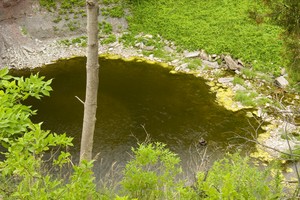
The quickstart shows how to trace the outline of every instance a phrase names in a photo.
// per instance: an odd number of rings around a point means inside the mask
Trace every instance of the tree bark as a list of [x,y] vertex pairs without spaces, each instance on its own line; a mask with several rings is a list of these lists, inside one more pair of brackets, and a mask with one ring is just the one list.
[[99,9],[97,0],[86,0],[87,14],[87,33],[88,41],[87,52],[86,75],[86,95],[84,105],[84,113],[82,134],[80,152],[80,163],[82,160],[86,160],[90,161],[92,158],[93,138],[94,134],[96,119],[97,102],[97,98],[99,79],[99,74],[98,51],[98,9]]

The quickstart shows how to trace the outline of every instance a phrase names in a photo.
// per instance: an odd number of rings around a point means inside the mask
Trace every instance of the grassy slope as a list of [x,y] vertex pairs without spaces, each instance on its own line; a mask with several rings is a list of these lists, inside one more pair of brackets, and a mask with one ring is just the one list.
[[251,63],[259,70],[276,72],[284,63],[282,59],[282,41],[278,40],[281,29],[275,26],[264,23],[258,25],[254,20],[250,20],[247,11],[254,6],[261,9],[261,5],[257,5],[254,0],[145,0],[132,5],[132,10],[134,17],[129,19],[130,29],[133,33],[142,32],[161,35],[165,38],[174,41],[177,45],[189,50],[204,49],[209,53],[217,53],[215,54],[228,53],[246,62]]

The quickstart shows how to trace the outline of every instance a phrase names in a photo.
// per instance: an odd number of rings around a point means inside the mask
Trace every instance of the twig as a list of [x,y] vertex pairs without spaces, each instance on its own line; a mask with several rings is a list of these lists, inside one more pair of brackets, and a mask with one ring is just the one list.
[[85,102],[81,100],[78,96],[75,96],[75,98],[77,98],[84,106]]

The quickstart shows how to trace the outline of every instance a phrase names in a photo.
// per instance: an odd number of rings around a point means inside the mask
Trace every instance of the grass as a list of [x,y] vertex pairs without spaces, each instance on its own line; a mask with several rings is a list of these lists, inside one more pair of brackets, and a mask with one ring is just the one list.
[[233,84],[236,85],[238,84],[243,86],[245,82],[244,79],[237,76],[235,76],[233,80]]
[[160,34],[165,38],[173,41],[179,46],[185,49],[191,50],[204,49],[211,54],[230,54],[246,63],[251,63],[255,69],[262,71],[269,72],[277,71],[279,67],[285,63],[281,55],[283,51],[282,42],[278,36],[282,31],[279,27],[269,24],[263,22],[258,24],[256,21],[249,18],[249,10],[255,6],[262,7],[256,1],[244,0],[212,0],[208,1],[190,0],[173,1],[169,0],[157,0],[155,1],[140,1],[131,5],[132,7],[133,17],[128,17],[130,30],[136,34],[140,32],[149,33],[153,35]]
[[249,91],[244,91],[238,90],[240,91],[237,91],[234,98],[235,100],[240,102],[245,106],[255,106],[256,104],[255,99],[258,95],[257,93]]

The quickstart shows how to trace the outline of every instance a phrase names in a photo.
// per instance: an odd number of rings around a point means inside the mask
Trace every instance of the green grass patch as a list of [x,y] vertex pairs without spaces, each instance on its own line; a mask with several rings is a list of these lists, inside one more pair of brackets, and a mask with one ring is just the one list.
[[240,90],[238,91],[237,91],[234,98],[235,100],[240,102],[245,106],[255,106],[256,104],[255,98],[259,95],[255,92],[251,91],[244,91]]
[[117,5],[115,6],[106,8],[102,8],[101,11],[103,16],[109,16],[111,17],[120,18],[124,16],[124,10],[122,6],[121,5]]
[[255,68],[264,71],[272,72],[277,70],[284,62],[281,55],[283,51],[282,42],[279,38],[279,34],[283,31],[279,27],[265,23],[257,23],[253,20],[249,18],[249,9],[255,6],[262,8],[258,1],[242,0],[228,0],[224,1],[216,0],[205,1],[193,0],[182,0],[178,1],[164,0],[151,0],[147,1],[139,1],[139,3],[131,3],[132,7],[133,17],[128,17],[130,30],[134,33],[145,32],[153,35],[160,34],[166,39],[174,41],[177,45],[189,50],[205,49],[209,54],[223,54],[228,53],[242,60],[247,63],[253,63]]
[[113,30],[113,28],[111,24],[105,21],[101,22],[98,23],[99,33],[101,36],[101,33],[106,34],[111,34]]
[[110,34],[109,36],[101,41],[101,44],[109,44],[117,41],[116,36],[114,34]]
[[240,85],[244,85],[245,82],[244,79],[237,76],[235,76],[233,80],[233,84],[235,85],[239,84]]

